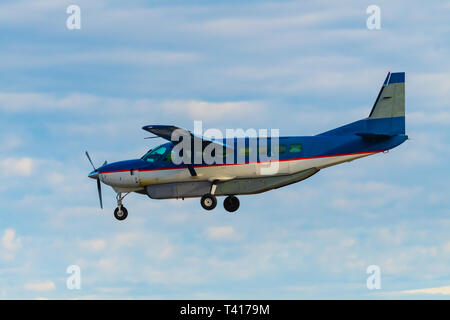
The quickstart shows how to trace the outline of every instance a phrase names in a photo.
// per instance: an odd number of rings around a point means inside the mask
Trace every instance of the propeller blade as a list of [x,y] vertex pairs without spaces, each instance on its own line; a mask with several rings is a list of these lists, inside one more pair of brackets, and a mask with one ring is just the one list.
[[88,152],[86,151],[85,153],[89,161],[94,169],[95,170],[96,170],[95,166],[94,166],[92,161],[90,157]]
[[101,183],[100,180],[101,179],[97,178],[97,186],[99,198],[100,204],[101,209],[103,209],[102,200]]
[[102,166],[105,166],[107,163],[106,159]]

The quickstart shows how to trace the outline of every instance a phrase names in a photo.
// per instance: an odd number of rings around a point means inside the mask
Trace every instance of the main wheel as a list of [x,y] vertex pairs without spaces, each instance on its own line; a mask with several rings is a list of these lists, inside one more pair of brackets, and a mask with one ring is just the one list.
[[224,200],[224,208],[229,212],[234,212],[238,209],[240,204],[239,199],[235,196],[227,196]]
[[126,219],[128,215],[128,213],[127,209],[123,206],[119,207],[121,208],[117,207],[114,211],[114,215],[116,219],[121,221],[122,220]]
[[201,201],[201,206],[206,210],[211,210],[215,208],[217,204],[217,200],[215,196],[210,194],[206,194],[202,196]]

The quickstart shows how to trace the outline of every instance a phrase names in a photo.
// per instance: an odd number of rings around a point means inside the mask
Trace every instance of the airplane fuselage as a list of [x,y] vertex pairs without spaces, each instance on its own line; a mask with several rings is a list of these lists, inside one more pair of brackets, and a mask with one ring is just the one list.
[[[162,159],[152,163],[146,162],[143,158],[116,162],[98,168],[99,179],[104,183],[111,186],[118,192],[127,192],[144,190],[145,186],[178,182],[226,180],[245,178],[250,179],[271,176],[281,176],[293,174],[313,168],[320,170],[324,168],[353,160],[388,150],[397,146],[407,139],[407,135],[398,135],[382,141],[374,142],[352,134],[353,135],[326,136],[279,137],[279,152],[277,160],[264,160],[251,146],[256,144],[256,138],[240,138],[234,139],[234,155],[230,163],[228,158],[224,159],[222,163],[207,164],[203,161],[193,165],[197,174],[195,177],[191,175],[186,164],[178,164]],[[268,173],[263,170],[268,167],[268,162],[278,162],[276,170]],[[172,143],[165,143],[169,151]],[[253,158],[251,152],[257,153]],[[245,146],[238,149],[238,145]],[[265,145],[271,146],[265,141]],[[242,155],[246,150],[247,154]]]

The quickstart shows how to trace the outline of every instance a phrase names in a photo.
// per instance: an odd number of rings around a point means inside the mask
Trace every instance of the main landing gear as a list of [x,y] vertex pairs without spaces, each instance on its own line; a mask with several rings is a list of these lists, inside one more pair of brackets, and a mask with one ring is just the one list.
[[225,209],[229,212],[234,212],[238,209],[240,204],[239,200],[236,196],[230,195],[232,196],[227,196],[224,200],[223,204]]
[[[206,210],[211,211],[209,210],[213,210],[216,207],[217,203],[217,198],[212,194],[208,193],[208,194],[203,195],[200,202],[202,207]],[[238,209],[240,204],[239,200],[236,196],[232,195],[225,197],[223,204],[225,209],[229,212],[234,212]]]
[[217,200],[215,196],[211,194],[208,193],[208,194],[203,195],[201,199],[201,206],[206,210],[211,210],[215,208],[217,204]]
[[123,197],[122,194],[123,193],[117,193],[116,200],[117,198],[117,207],[114,211],[114,216],[116,219],[121,221],[126,219],[128,215],[128,212],[126,208],[122,205],[122,200],[130,193],[126,193]]

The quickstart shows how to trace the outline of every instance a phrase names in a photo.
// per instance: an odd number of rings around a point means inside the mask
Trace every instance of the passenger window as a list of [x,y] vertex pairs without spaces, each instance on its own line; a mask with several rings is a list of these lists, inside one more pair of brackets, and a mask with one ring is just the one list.
[[164,161],[171,162],[172,160],[172,156],[171,152],[169,153],[168,153],[166,157],[165,156]]
[[290,147],[289,152],[292,153],[298,153],[302,151],[302,145],[300,144],[291,144]]
[[[225,158],[226,156],[226,149],[224,148],[217,148],[219,149],[218,154],[219,159],[220,157]],[[214,157],[216,156],[216,150],[218,150],[214,148],[211,153],[211,156]]]
[[246,148],[242,148],[239,150],[239,154],[242,156],[249,156],[252,151],[252,148],[248,147],[244,147]]
[[280,144],[279,147],[279,154],[284,154],[286,151],[286,145],[282,144]]
[[259,146],[259,155],[266,156],[270,155],[269,154],[269,150],[267,146]]

